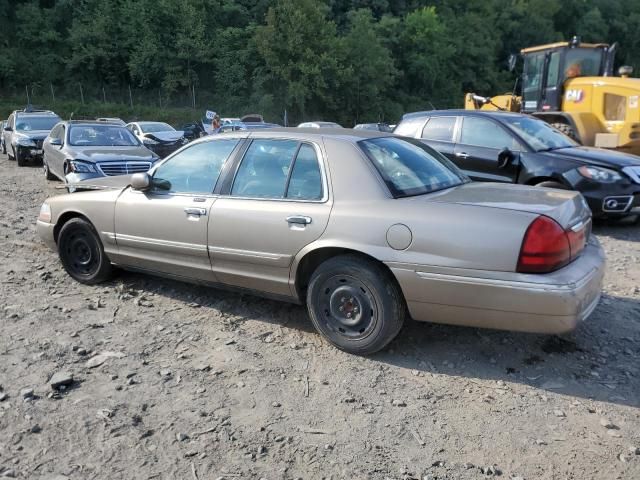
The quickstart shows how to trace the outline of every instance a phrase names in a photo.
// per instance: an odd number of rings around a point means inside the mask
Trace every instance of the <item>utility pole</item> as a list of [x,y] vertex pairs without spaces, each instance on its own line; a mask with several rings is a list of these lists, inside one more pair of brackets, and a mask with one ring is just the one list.
[[196,107],[195,87],[195,84],[192,84],[192,89],[193,105],[194,110]]
[[103,98],[103,103],[107,104],[106,103],[106,94],[104,86],[102,86]]
[[52,100],[52,103],[55,103],[55,98],[54,89],[52,84],[50,81],[50,88]]
[[130,83],[128,86],[129,91],[130,105],[133,110],[133,106],[132,93]]
[[27,97],[27,105],[29,105],[31,104],[29,92],[28,85],[25,85],[25,89]]
[[79,85],[80,88],[81,102],[83,106],[85,104],[84,99],[83,91],[81,82]]

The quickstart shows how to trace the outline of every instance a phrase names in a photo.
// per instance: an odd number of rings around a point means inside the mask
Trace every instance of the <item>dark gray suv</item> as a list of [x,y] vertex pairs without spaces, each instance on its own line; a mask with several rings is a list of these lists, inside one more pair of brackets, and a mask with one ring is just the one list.
[[43,142],[55,124],[61,121],[60,117],[53,112],[42,110],[23,110],[21,111],[15,111],[8,117],[7,124],[2,131],[3,139],[3,152],[8,154],[9,159],[16,160],[19,166],[23,166],[30,161],[41,161],[43,153]]

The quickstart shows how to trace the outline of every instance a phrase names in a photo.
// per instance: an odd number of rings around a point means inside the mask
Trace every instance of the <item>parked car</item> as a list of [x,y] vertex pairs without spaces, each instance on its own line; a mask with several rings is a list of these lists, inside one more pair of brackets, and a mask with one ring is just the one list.
[[340,134],[319,130],[315,133],[292,128],[230,133],[197,140],[153,167],[148,173],[91,180],[97,191],[49,198],[43,203],[36,226],[43,241],[58,252],[64,269],[76,280],[90,285],[109,279],[113,265],[213,285],[223,285],[306,305],[314,325],[330,342],[349,353],[368,354],[380,350],[398,334],[407,312],[416,320],[545,333],[568,332],[589,315],[598,303],[604,269],[603,250],[590,234],[590,211],[579,192],[472,182],[442,155],[418,141],[385,133],[347,130]]
[[236,123],[229,123],[225,124],[220,127],[219,133],[224,133],[245,130],[253,130],[266,129],[277,128],[281,125],[271,123],[259,122],[250,122],[248,123],[238,122]]
[[7,126],[8,124],[7,120],[3,120],[0,124],[0,148],[3,154],[7,154],[6,145],[4,139],[4,130]]
[[159,157],[148,149],[124,126],[95,121],[62,121],[53,128],[44,142],[43,170],[47,180],[60,179],[74,189],[73,185],[79,181],[98,177],[128,174],[136,172],[146,172]]
[[188,142],[184,135],[184,131],[178,131],[167,123],[161,122],[144,121],[140,122],[133,122],[125,125],[144,145],[155,153],[161,158],[165,157],[178,149]]
[[384,123],[365,123],[363,124],[357,124],[353,127],[357,130],[360,129],[377,131],[388,132],[392,132],[393,130],[388,124]]
[[207,132],[203,125],[200,121],[195,121],[197,122],[192,122],[184,124],[179,128],[184,132],[184,136],[189,142],[207,135]]
[[493,111],[443,110],[406,114],[395,130],[396,134],[418,138],[444,155],[474,180],[524,184],[561,189],[577,190],[583,194],[595,216],[619,218],[640,213],[640,157],[615,151],[582,146],[545,122],[528,115]]
[[305,122],[298,125],[298,128],[343,128],[342,126],[334,122],[318,121],[314,121],[310,122]]
[[101,117],[96,119],[96,121],[104,123],[110,123],[119,125],[124,126],[126,126],[126,122],[120,118],[116,117]]
[[18,166],[24,166],[27,162],[41,161],[43,152],[43,141],[53,126],[61,120],[54,112],[43,110],[16,110],[9,117],[2,133],[4,142],[3,151],[8,154],[9,159],[17,161]]

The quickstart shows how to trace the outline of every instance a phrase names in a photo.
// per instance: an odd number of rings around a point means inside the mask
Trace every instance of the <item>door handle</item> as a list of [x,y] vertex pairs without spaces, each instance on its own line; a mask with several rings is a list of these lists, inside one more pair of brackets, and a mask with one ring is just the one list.
[[184,212],[188,215],[205,216],[206,214],[206,209],[204,208],[190,207],[186,207],[185,209],[184,207]]
[[293,216],[288,216],[286,219],[287,223],[291,224],[306,225],[311,224],[312,222],[312,218],[307,216],[299,215],[291,215]]
[[470,155],[465,152],[456,152],[454,155],[459,158],[465,159],[469,157],[469,156]]

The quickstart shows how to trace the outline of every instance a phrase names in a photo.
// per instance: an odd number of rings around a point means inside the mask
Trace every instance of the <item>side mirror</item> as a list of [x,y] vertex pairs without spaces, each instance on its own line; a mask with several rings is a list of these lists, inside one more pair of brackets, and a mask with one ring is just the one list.
[[49,142],[51,146],[62,146],[62,140],[58,138],[51,138]]
[[513,162],[516,157],[516,153],[513,152],[507,148],[504,148],[498,155],[498,168],[502,169],[506,167]]
[[145,191],[149,189],[151,185],[151,178],[148,173],[136,173],[131,175],[131,179],[130,184],[134,190]]

